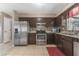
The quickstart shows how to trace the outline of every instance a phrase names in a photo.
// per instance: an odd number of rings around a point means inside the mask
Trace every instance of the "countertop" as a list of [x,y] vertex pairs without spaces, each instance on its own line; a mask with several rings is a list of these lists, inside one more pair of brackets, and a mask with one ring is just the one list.
[[[79,39],[79,35],[73,35],[62,33],[61,32],[59,33],[54,32],[50,31],[46,31],[46,33],[53,33],[62,35],[71,37]],[[36,33],[36,31],[31,31],[28,33]]]
[[76,38],[78,38],[79,40],[79,35],[74,35],[76,34],[73,35],[61,33],[55,33],[58,34],[71,37]]
[[79,35],[72,35],[61,33],[56,33],[54,34],[58,34],[66,36],[73,38],[72,40],[75,42],[79,42]]
[[[46,33],[55,33],[51,31],[50,31],[46,31]],[[28,33],[36,33],[36,31],[31,31]]]

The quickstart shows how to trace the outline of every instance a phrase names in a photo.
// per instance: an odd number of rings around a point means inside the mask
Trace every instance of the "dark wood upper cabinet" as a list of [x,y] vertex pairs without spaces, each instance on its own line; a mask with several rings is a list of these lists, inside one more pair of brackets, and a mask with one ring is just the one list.
[[79,6],[79,3],[76,3],[68,9],[66,10],[58,16],[56,18],[55,22],[55,26],[62,26],[62,15],[64,19],[68,19],[69,15],[69,11],[76,7],[77,6]]
[[55,18],[47,17],[43,17],[42,16],[41,21],[38,21],[38,18],[36,17],[21,17],[20,16],[19,21],[28,21],[29,22],[31,27],[36,27],[36,24],[37,22],[41,22],[46,23],[46,27],[49,27],[53,25],[51,23],[52,21],[55,22]]

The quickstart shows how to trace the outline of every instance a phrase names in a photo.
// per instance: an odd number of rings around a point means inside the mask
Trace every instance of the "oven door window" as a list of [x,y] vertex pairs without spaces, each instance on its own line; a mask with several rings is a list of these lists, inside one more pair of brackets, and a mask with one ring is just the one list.
[[45,39],[45,35],[37,35],[37,39]]

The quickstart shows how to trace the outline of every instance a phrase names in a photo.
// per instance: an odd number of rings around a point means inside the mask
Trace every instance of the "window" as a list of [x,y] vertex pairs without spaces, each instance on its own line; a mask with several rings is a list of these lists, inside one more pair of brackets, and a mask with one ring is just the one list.
[[79,17],[69,17],[71,18],[67,19],[67,30],[74,31],[79,31]]

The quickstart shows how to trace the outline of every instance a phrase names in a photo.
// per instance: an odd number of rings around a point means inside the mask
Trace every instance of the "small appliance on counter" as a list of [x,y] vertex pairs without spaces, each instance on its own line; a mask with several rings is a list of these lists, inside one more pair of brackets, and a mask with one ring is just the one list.
[[60,32],[60,27],[52,27],[52,32]]

